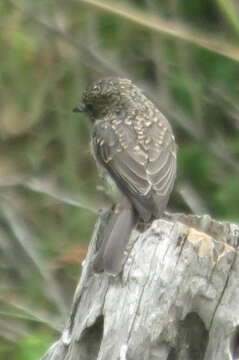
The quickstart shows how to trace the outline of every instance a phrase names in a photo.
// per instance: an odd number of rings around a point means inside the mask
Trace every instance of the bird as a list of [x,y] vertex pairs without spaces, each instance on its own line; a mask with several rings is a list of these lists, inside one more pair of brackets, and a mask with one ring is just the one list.
[[94,265],[95,272],[106,272],[116,276],[122,269],[126,248],[132,231],[138,222],[148,223],[161,216],[166,208],[175,182],[177,163],[177,148],[171,125],[166,118],[140,88],[135,85],[131,80],[117,77],[108,77],[96,81],[84,91],[79,105],[72,110],[76,112],[85,112],[93,124],[91,135],[91,144],[93,155],[100,168],[109,180],[117,189],[120,195],[114,209],[113,214],[105,231],[103,242],[95,256]]

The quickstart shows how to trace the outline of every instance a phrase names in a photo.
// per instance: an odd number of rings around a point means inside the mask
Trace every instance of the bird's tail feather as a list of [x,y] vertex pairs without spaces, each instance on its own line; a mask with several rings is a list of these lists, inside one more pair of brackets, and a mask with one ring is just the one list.
[[121,271],[123,263],[125,256],[125,250],[127,246],[132,230],[136,223],[137,217],[133,208],[131,204],[127,198],[123,198],[119,205],[118,204],[114,212],[111,217],[104,236],[105,237],[96,255],[94,262],[94,268],[95,272],[100,272],[104,271],[113,275],[117,275]]

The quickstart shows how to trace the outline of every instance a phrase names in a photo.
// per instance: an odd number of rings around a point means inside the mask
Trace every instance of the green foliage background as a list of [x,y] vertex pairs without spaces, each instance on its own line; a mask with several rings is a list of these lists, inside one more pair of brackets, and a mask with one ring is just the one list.
[[141,87],[169,119],[174,129],[178,145],[178,179],[169,206],[174,211],[199,214],[209,213],[215,218],[239,221],[238,163],[239,151],[239,8],[236,0],[217,0],[213,2],[198,0],[130,0],[126,2],[94,0],[44,0],[40,1],[22,0],[6,0],[0,2],[0,47],[1,51],[0,70],[1,91],[0,124],[0,281],[0,358],[7,359],[28,360],[37,359],[57,336],[63,325],[68,313],[73,292],[79,273],[77,251],[84,251],[84,246],[89,240],[97,217],[96,213],[103,203],[103,193],[96,187],[101,183],[89,149],[89,125],[84,115],[73,114],[72,109],[78,102],[85,87],[97,78],[112,75],[130,78]]

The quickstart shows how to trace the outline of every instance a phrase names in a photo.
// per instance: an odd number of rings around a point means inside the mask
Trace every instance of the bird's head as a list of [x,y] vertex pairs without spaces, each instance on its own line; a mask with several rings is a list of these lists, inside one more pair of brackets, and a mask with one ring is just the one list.
[[72,110],[75,112],[85,112],[93,120],[100,118],[104,116],[110,112],[115,110],[121,106],[126,94],[130,92],[135,87],[130,80],[126,79],[117,78],[109,77],[97,81],[85,90],[83,94],[81,103],[77,107]]

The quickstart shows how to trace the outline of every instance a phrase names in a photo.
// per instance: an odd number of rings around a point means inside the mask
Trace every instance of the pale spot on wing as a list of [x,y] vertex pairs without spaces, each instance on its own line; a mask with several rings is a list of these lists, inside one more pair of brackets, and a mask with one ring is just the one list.
[[[154,123],[148,128],[147,132],[147,136],[148,136],[156,142],[158,141],[165,132],[166,131],[166,127],[165,127],[160,123]],[[160,125],[162,126],[159,126]]]
[[153,146],[155,147],[151,147],[148,152],[149,160],[149,162],[154,162],[159,156],[161,152],[161,148],[158,146]]
[[139,146],[135,146],[130,148],[130,152],[129,156],[137,162],[141,164],[142,166],[146,166],[148,160],[148,156],[147,155]]

